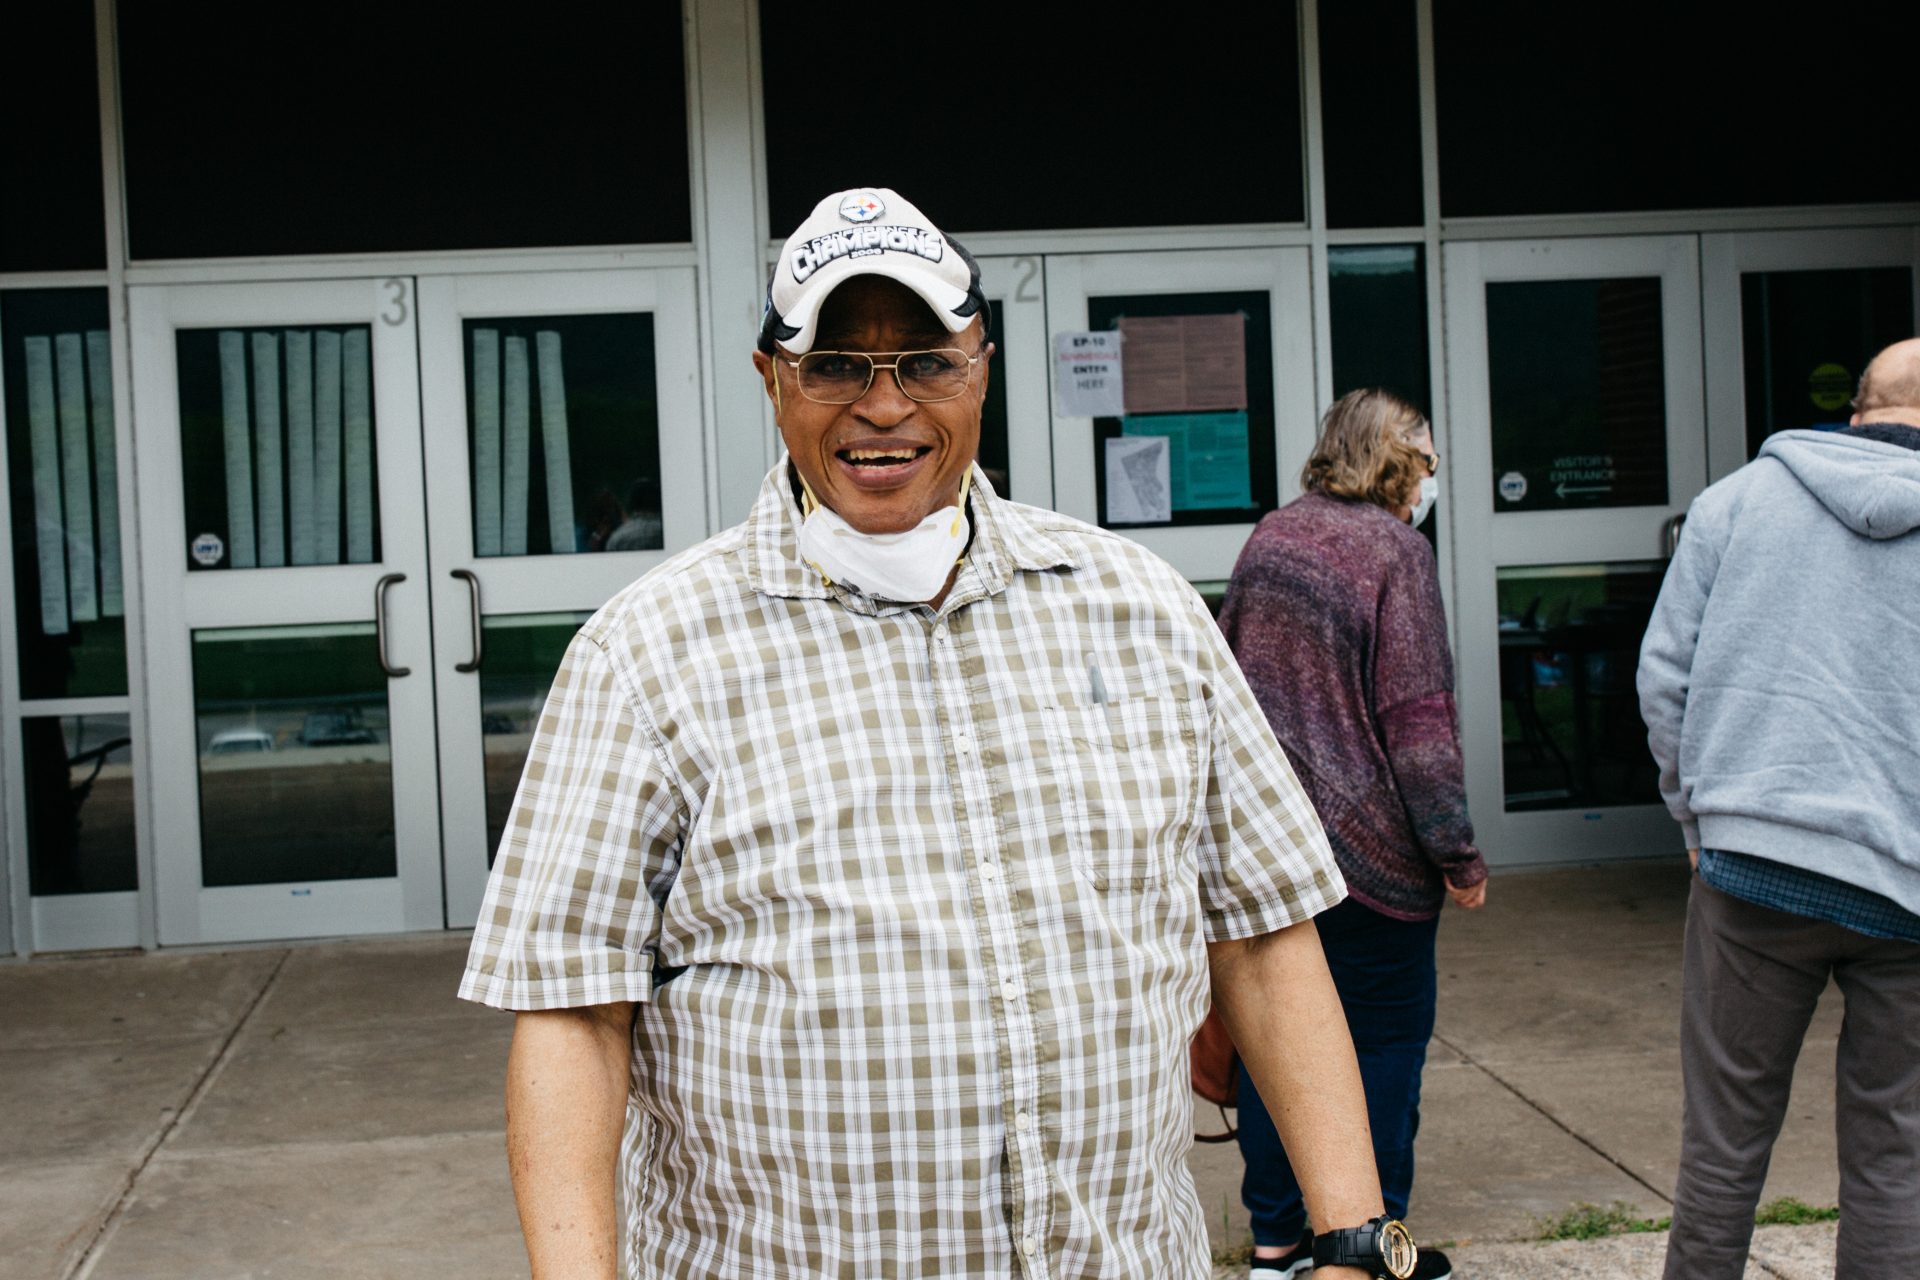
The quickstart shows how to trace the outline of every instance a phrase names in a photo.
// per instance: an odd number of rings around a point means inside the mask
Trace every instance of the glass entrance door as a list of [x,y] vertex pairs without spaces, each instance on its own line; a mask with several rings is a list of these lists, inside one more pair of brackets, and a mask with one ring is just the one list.
[[1048,325],[1054,336],[1116,331],[1120,336],[1123,393],[1118,404],[1092,403],[1100,387],[1064,388],[1087,364],[1053,358],[1055,489],[1057,510],[1125,533],[1162,556],[1187,578],[1203,584],[1224,582],[1260,514],[1294,497],[1316,426],[1308,252],[1305,248],[1049,256],[1045,268]]
[[582,621],[629,582],[708,531],[691,269],[139,288],[131,291],[138,463],[147,478],[141,515],[149,620],[159,938],[163,944],[458,927],[473,923],[532,731],[564,648]]
[[552,677],[574,632],[596,608],[669,554],[700,540],[707,528],[691,269],[433,277],[420,281],[419,317],[435,655],[448,925],[468,927],[477,917],[488,871]]
[[1666,538],[1707,479],[1696,242],[1692,237],[1624,237],[1601,240],[1447,245],[1447,351],[1453,456],[1444,463],[1455,516],[1458,693],[1472,816],[1483,847],[1495,861],[1529,863],[1671,851],[1680,839],[1660,800],[1634,687],[1639,645],[1665,570]]
[[163,944],[434,928],[442,924],[425,513],[420,502],[421,440],[412,281],[392,278],[299,284],[139,287],[129,289],[147,636],[158,936]]

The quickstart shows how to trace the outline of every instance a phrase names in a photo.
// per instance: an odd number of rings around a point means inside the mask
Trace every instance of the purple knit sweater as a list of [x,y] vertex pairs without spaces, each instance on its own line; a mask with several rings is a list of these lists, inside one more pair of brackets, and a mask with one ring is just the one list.
[[1487,876],[1467,814],[1451,659],[1434,558],[1428,543],[1395,515],[1376,505],[1310,493],[1263,518],[1237,561],[1219,622],[1255,694],[1321,818],[1350,891],[1361,903],[1392,917],[1411,920],[1435,916],[1445,901],[1443,875],[1464,889]]

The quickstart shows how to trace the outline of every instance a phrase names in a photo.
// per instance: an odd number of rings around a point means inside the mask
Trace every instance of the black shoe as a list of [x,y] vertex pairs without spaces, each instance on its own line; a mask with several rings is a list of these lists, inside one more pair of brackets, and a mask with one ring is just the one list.
[[1300,1239],[1289,1253],[1279,1258],[1253,1257],[1247,1280],[1296,1280],[1314,1269],[1312,1253],[1313,1234],[1310,1229],[1303,1229]]
[[1451,1280],[1453,1272],[1450,1262],[1445,1252],[1420,1246],[1415,1267],[1409,1280]]

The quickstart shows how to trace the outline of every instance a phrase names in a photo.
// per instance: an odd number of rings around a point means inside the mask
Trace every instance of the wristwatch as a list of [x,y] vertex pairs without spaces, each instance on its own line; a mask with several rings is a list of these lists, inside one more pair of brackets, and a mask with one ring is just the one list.
[[1315,1234],[1313,1238],[1312,1255],[1315,1267],[1349,1266],[1363,1268],[1387,1280],[1405,1280],[1413,1275],[1418,1251],[1411,1235],[1403,1223],[1383,1213],[1364,1225]]

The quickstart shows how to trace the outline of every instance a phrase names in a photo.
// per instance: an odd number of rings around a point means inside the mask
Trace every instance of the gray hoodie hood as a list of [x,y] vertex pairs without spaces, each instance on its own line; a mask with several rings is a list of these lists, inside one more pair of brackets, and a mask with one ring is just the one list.
[[1776,458],[1839,520],[1860,535],[1876,539],[1897,538],[1920,526],[1920,453],[1894,444],[1833,432],[1790,429],[1767,438],[1758,456]]

